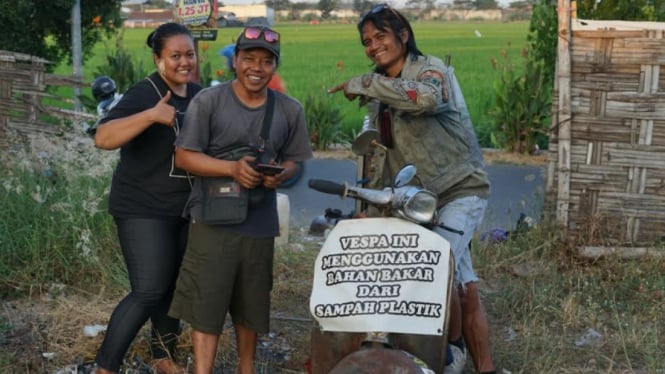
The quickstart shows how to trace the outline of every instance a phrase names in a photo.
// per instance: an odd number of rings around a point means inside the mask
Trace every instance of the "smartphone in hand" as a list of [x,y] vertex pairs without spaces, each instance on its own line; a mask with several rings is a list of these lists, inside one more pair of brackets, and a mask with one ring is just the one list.
[[254,169],[265,175],[272,176],[276,175],[284,171],[284,167],[282,167],[277,165],[263,164],[256,164]]

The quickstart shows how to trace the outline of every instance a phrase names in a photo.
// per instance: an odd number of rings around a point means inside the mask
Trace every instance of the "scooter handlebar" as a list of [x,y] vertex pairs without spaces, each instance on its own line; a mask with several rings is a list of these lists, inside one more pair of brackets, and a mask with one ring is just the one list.
[[308,187],[323,193],[337,195],[341,196],[345,196],[347,191],[347,186],[343,184],[338,183],[320,179],[310,179],[308,182]]
[[392,202],[393,194],[391,189],[378,190],[349,186],[326,180],[314,179],[310,179],[308,183],[309,187],[320,192],[337,195],[344,197],[352,198],[362,200],[377,206],[383,206]]

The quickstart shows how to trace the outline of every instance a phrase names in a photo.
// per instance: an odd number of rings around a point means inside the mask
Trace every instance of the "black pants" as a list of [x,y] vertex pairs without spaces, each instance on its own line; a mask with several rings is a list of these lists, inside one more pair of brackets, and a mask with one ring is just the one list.
[[153,358],[162,358],[172,356],[179,330],[179,320],[167,316],[172,297],[179,268],[185,251],[188,231],[188,221],[178,217],[166,217],[162,218],[115,218],[120,244],[127,268],[131,289],[130,293],[118,304],[112,313],[104,339],[96,358],[97,365],[105,369],[117,372],[131,343],[146,321],[150,318],[152,325],[152,336],[151,349]]

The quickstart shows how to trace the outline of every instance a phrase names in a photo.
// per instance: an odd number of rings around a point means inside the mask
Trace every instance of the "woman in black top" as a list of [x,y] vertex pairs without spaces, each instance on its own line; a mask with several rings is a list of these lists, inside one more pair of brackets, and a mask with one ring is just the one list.
[[130,344],[149,318],[152,324],[152,365],[157,373],[170,374],[185,371],[172,361],[179,325],[179,320],[167,316],[179,267],[185,250],[188,222],[180,217],[191,189],[189,175],[173,166],[174,142],[182,124],[183,115],[191,99],[202,87],[191,82],[197,66],[193,37],[185,26],[174,23],[167,23],[158,27],[148,36],[147,43],[152,49],[157,71],[128,90],[120,101],[101,122],[95,136],[95,146],[109,151],[120,148],[120,160],[114,172],[109,200],[109,211],[116,223],[120,245],[127,267],[131,288],[129,294],[120,302],[112,313],[105,337],[96,357],[97,374],[117,373]]

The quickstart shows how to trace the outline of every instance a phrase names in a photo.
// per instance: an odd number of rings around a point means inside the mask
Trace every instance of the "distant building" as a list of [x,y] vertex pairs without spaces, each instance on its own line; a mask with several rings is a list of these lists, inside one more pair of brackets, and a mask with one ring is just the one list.
[[502,12],[500,9],[482,10],[470,10],[448,9],[433,9],[427,18],[454,21],[470,21],[474,20],[493,21],[502,20]]
[[235,14],[231,12],[220,11],[218,16],[217,23],[217,28],[230,27],[242,27],[245,22],[237,18]]
[[147,9],[145,10],[137,10],[131,11],[127,17],[123,22],[123,26],[127,28],[154,28],[164,23],[172,21],[174,17],[173,10],[169,9],[168,10],[160,9]]
[[234,14],[236,19],[246,23],[249,20],[263,17],[269,25],[273,25],[275,21],[275,10],[263,4],[255,4],[251,5],[225,5],[219,8],[219,14],[230,13]]
[[121,7],[125,7],[130,9],[133,10],[143,10],[145,6],[149,1],[150,0],[123,0],[121,3]]

